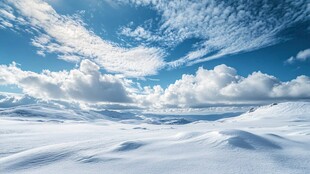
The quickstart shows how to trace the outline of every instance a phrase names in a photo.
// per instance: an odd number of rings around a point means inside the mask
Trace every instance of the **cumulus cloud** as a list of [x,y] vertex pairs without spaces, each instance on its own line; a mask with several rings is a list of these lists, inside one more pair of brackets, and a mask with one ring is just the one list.
[[285,63],[287,63],[291,64],[297,61],[299,61],[303,62],[309,60],[310,60],[310,48],[299,52],[298,53],[296,56],[293,56],[286,60]]
[[[58,53],[60,59],[72,62],[78,62],[82,59],[90,59],[94,61],[103,68],[109,72],[124,74],[124,75],[137,77],[156,74],[158,70],[162,68],[165,64],[163,59],[164,51],[158,48],[141,46],[130,48],[121,47],[114,43],[104,40],[88,29],[81,19],[75,16],[61,15],[56,12],[48,3],[40,0],[5,0],[6,4],[1,4],[6,6],[9,10],[2,10],[0,13],[0,20],[8,23],[15,23],[16,27],[13,28],[18,28],[18,25],[26,27],[28,31],[36,35],[32,40],[32,44],[39,49],[38,54],[43,56],[47,53]],[[14,16],[18,16],[19,20]],[[13,16],[13,9],[15,14]],[[2,27],[4,25],[2,21]]]
[[150,87],[144,87],[144,95],[139,96],[144,103],[144,105],[150,105],[157,108],[164,107],[204,107],[212,105],[243,104],[253,104],[266,103],[276,101],[306,99],[310,99],[310,78],[306,76],[298,76],[297,78],[287,82],[283,82],[273,76],[259,72],[254,72],[246,77],[240,76],[234,68],[223,65],[217,65],[214,69],[210,70],[202,68],[198,69],[195,75],[184,74],[181,79],[175,81],[175,83],[171,84],[165,89],[161,88],[160,86]]
[[0,65],[0,84],[5,85],[5,84],[9,85],[13,84],[22,89],[24,93],[36,98],[47,100],[58,100],[71,101],[95,103],[106,102],[127,103],[132,101],[128,93],[129,87],[127,90],[128,82],[113,75],[101,74],[99,70],[99,66],[88,60],[82,60],[79,68],[68,71],[52,72],[46,70],[41,73],[37,73],[29,71],[23,71],[14,63],[8,66],[4,65]]
[[[148,86],[142,87],[128,79],[113,75],[101,74],[98,65],[88,60],[82,60],[79,68],[68,71],[52,72],[46,70],[41,73],[37,73],[29,71],[23,71],[14,63],[8,66],[4,65],[0,65],[0,85],[16,85],[24,91],[32,100],[24,100],[34,102],[33,98],[48,101],[56,101],[73,102],[84,108],[136,108],[152,109],[187,108],[203,108],[211,106],[242,105],[247,104],[261,104],[280,101],[293,100],[310,99],[310,78],[303,75],[289,81],[283,82],[273,76],[259,72],[254,72],[245,77],[238,74],[236,70],[223,64],[210,69],[199,68],[195,74],[184,74],[181,79],[177,80],[164,89],[159,85],[152,87]],[[13,103],[18,100],[13,98],[7,99],[0,98],[0,103]]]
[[308,22],[310,14],[309,6],[310,4],[308,0],[287,0],[281,1],[267,0],[263,0],[242,1],[244,0],[228,1],[215,0],[203,1],[174,0],[170,1],[138,0],[128,0],[127,3],[133,3],[139,6],[147,6],[157,11],[161,16],[158,31],[152,35],[145,29],[138,27],[135,29],[126,29],[123,34],[151,41],[159,34],[164,37],[159,37],[159,42],[174,43],[171,45],[176,45],[187,39],[194,38],[203,39],[199,46],[185,56],[175,61],[170,62],[169,65],[173,67],[185,64],[192,64],[221,57],[226,55],[249,51],[277,43],[286,38],[279,37],[281,32],[288,28],[293,26],[298,23]]

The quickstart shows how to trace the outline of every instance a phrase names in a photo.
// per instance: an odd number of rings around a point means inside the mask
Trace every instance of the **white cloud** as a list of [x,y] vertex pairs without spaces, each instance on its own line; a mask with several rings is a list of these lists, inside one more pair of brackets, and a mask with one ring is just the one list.
[[299,52],[298,53],[295,57],[293,56],[286,60],[285,63],[287,63],[291,64],[297,61],[303,61],[301,62],[305,61],[310,60],[310,47],[309,49],[303,50]]
[[7,10],[3,9],[0,9],[0,13],[2,17],[3,15],[6,19],[7,18],[11,20],[15,20],[16,17],[12,14],[12,10],[8,9]]
[[309,59],[310,59],[310,48],[299,52],[296,57],[296,59],[301,61],[305,61]]
[[145,40],[149,42],[152,42],[161,40],[162,38],[159,36],[154,35],[153,33],[149,31],[144,29],[143,27],[139,26],[138,27],[134,29],[134,30],[128,27],[125,27],[121,28],[120,34],[130,37],[134,38],[134,39],[139,41],[141,40]]
[[204,107],[212,105],[243,104],[251,104],[266,103],[276,101],[306,99],[310,99],[310,78],[306,76],[298,76],[297,78],[287,82],[282,82],[278,79],[276,77],[259,72],[254,72],[246,77],[240,76],[234,68],[223,65],[218,65],[213,70],[209,70],[201,68],[198,69],[195,75],[184,74],[181,79],[175,81],[175,83],[169,85],[168,88],[164,89],[159,86],[156,86],[152,88],[148,87],[144,87],[144,94],[139,96],[141,101],[144,101],[143,105],[149,105],[156,108],[175,107]]
[[291,56],[293,57],[291,57],[284,62],[285,63],[291,64],[294,63],[295,59],[295,57]]
[[288,98],[295,99],[293,98],[300,99],[309,99],[310,97],[310,78],[307,76],[301,75],[303,76],[298,76],[297,78],[292,80],[288,82],[284,82],[279,85],[274,87],[272,93],[272,97],[284,98]]
[[309,59],[310,59],[310,48],[299,52],[296,57],[296,59],[301,61],[305,61]]
[[36,98],[47,100],[58,100],[95,103],[106,102],[127,103],[132,101],[128,93],[129,87],[128,87],[128,82],[116,76],[105,74],[101,74],[99,70],[99,66],[88,60],[82,60],[79,69],[73,69],[68,72],[67,71],[53,72],[46,70],[39,74],[34,72],[21,70],[15,63],[8,66],[4,65],[0,65],[0,84],[5,84],[9,85],[12,84],[16,85],[23,90],[24,93]]
[[0,3],[0,28],[12,28],[13,26],[12,22],[10,22],[16,20],[16,17],[14,16],[12,8],[11,8],[8,6],[4,4]]
[[99,70],[99,66],[88,60],[82,60],[79,68],[68,71],[52,72],[46,70],[41,73],[37,73],[29,71],[23,71],[14,63],[8,66],[4,65],[0,65],[0,85],[16,85],[23,90],[23,93],[40,100],[73,102],[85,108],[107,108],[111,107],[118,108],[133,108],[156,109],[179,108],[204,108],[210,106],[243,105],[246,104],[260,104],[288,100],[293,100],[310,99],[310,78],[306,76],[299,76],[291,81],[283,82],[273,76],[259,72],[254,72],[246,77],[239,75],[235,69],[222,64],[217,66],[210,70],[199,67],[195,75],[184,74],[181,79],[177,80],[164,89],[159,85],[152,87],[147,86],[141,87],[136,83],[122,77],[113,75],[101,74]]
[[[203,40],[199,47],[190,52],[185,56],[175,61],[170,62],[169,65],[173,67],[185,64],[193,64],[221,57],[226,55],[249,51],[277,43],[286,38],[279,38],[280,32],[301,22],[309,21],[310,12],[309,8],[310,4],[308,0],[286,0],[280,3],[277,1],[270,0],[260,1],[261,0],[245,1],[240,0],[232,1],[225,1],[215,0],[203,1],[173,0],[169,1],[139,0],[129,0],[128,2],[144,6],[148,6],[156,10],[161,16],[160,26],[158,29],[161,37],[157,41],[178,44],[187,39],[194,38],[198,38]],[[125,35],[153,40],[155,35],[143,32],[137,32],[142,31],[139,27],[133,30],[127,29]]]
[[[160,43],[161,47],[168,47],[170,48],[175,46],[183,40],[180,38],[176,38],[173,33],[168,34],[164,34],[160,32],[162,31],[152,31],[152,25],[144,25],[146,24],[139,26],[135,27],[137,28],[132,28],[132,25],[127,26],[125,27],[121,27],[119,32],[118,33],[119,35],[129,37],[140,43],[147,45],[157,44]],[[149,23],[147,20],[145,23]]]
[[[78,62],[82,59],[78,56],[74,55],[60,55],[59,58],[60,59],[64,60],[68,62]],[[40,54],[40,52],[37,53]]]
[[165,52],[158,48],[151,48],[142,46],[131,48],[124,48],[110,42],[104,40],[91,31],[87,29],[82,20],[75,16],[67,16],[58,14],[49,4],[40,0],[7,0],[8,4],[14,7],[16,15],[17,15],[24,20],[15,20],[7,15],[1,15],[8,21],[13,19],[16,24],[26,26],[33,32],[37,33],[37,35],[32,41],[33,45],[39,48],[38,54],[43,55],[46,53],[56,53],[60,55],[59,58],[67,61],[71,61],[75,62],[79,61],[78,56],[82,59],[87,58],[92,60],[109,72],[120,73],[129,76],[133,76],[137,77],[156,74],[158,70],[166,64],[162,58]]

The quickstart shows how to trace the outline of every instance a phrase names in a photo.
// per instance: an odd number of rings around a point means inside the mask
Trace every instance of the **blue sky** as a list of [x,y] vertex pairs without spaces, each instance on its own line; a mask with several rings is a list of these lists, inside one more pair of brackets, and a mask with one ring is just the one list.
[[187,1],[162,1],[134,0],[130,1],[92,0],[88,1],[76,0],[5,0],[0,3],[0,91],[26,94],[39,100],[56,100],[68,102],[75,102],[85,105],[117,105],[144,108],[186,108],[228,105],[252,104],[291,100],[306,100],[310,98],[310,16],[310,5],[307,0],[265,1],[220,1],[216,0],[195,2]]

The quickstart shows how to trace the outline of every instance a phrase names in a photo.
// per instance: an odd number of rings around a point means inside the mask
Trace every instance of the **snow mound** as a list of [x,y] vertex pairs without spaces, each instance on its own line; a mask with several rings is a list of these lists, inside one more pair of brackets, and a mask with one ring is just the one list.
[[221,137],[221,144],[227,144],[231,146],[231,147],[235,147],[252,150],[259,149],[269,150],[270,149],[281,149],[281,146],[276,144],[268,139],[263,137],[246,131],[238,130],[223,130],[225,131],[220,131],[219,133]]
[[205,133],[197,132],[179,133],[174,136],[179,140],[194,143],[192,144],[199,143],[197,144],[202,143],[208,145],[212,145],[213,147],[224,148],[238,148],[250,150],[268,150],[281,149],[281,146],[270,140],[261,136],[246,131],[235,129],[227,129],[229,130],[213,131]]
[[203,135],[203,133],[201,132],[181,132],[179,133],[178,133],[173,137],[177,140],[187,140]]
[[120,143],[122,144],[117,145],[117,147],[112,151],[117,152],[122,152],[135,150],[145,145],[145,143],[136,141],[128,141],[124,142]]
[[66,158],[72,155],[73,152],[70,145],[62,144],[58,144],[60,145],[52,145],[36,148],[35,148],[17,153],[0,159],[0,164],[7,169],[20,170],[35,167],[33,166],[39,167],[51,164]]

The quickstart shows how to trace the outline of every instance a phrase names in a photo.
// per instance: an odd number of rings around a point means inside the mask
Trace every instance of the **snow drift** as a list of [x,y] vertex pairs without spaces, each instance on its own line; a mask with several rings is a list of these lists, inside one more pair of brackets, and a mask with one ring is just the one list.
[[[110,117],[102,113],[73,110],[68,110],[39,105],[28,105],[2,109],[0,113],[0,173],[111,173],[239,173],[290,173],[307,174],[310,170],[310,102],[288,102],[254,108],[242,115],[211,120],[192,121],[186,124],[150,124],[143,118],[136,115],[130,115],[129,118],[124,117],[116,118],[117,113]],[[131,120],[129,123],[123,120]],[[49,120],[59,120],[55,122]]]

